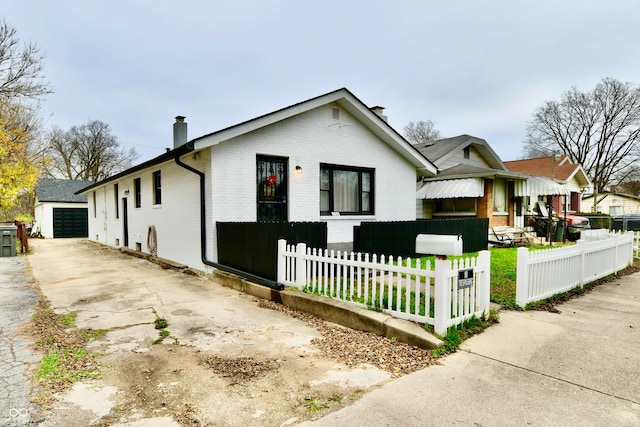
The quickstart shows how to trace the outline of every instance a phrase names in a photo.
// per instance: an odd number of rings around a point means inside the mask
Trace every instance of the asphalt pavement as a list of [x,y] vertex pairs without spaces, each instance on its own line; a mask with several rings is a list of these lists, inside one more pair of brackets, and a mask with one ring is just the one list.
[[39,297],[37,290],[30,285],[26,259],[22,256],[0,257],[0,410],[0,426],[17,426],[30,425],[38,422],[40,412],[38,406],[32,403],[31,398],[36,394],[30,382],[31,368],[40,358],[29,348],[30,342],[20,334],[19,327],[27,321],[35,311],[35,305]]

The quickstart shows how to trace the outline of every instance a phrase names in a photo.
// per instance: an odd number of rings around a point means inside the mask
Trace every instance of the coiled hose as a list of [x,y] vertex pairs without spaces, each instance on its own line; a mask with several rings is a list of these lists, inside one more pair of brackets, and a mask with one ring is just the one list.
[[147,247],[152,256],[157,256],[157,238],[156,229],[154,225],[153,225],[148,228],[147,243]]

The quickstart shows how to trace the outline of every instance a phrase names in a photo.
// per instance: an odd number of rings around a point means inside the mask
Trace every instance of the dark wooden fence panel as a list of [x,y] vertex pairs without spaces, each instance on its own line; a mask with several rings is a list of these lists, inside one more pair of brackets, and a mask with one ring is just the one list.
[[470,218],[468,219],[435,219],[411,221],[385,222],[362,222],[360,226],[354,229],[354,251],[379,254],[379,255],[408,256],[415,257],[415,239],[418,234],[462,235],[464,253],[486,250],[488,246],[488,232],[489,222],[487,218]]
[[277,272],[277,240],[286,239],[289,244],[304,243],[313,248],[327,248],[327,227],[326,222],[216,222],[218,254],[218,263],[271,280],[276,280]]
[[[612,219],[611,229],[619,231],[640,231],[640,215],[634,214],[624,215]],[[591,228],[595,228],[592,224]]]

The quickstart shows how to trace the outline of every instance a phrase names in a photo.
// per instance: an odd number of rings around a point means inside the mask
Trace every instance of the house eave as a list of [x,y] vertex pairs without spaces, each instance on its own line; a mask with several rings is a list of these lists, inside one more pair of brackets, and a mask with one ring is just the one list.
[[173,160],[176,156],[180,156],[190,152],[194,151],[194,146],[193,141],[190,141],[185,144],[174,149],[170,150],[163,154],[140,164],[102,180],[97,182],[74,193],[77,195],[89,192],[94,189],[127,176],[144,169]]
[[473,172],[475,173],[463,173],[447,175],[439,175],[434,177],[424,178],[423,179],[424,182],[435,181],[450,180],[454,179],[477,178],[484,178],[489,179],[502,178],[516,180],[526,180],[527,176],[517,173],[509,172],[507,171],[494,170],[481,173]]

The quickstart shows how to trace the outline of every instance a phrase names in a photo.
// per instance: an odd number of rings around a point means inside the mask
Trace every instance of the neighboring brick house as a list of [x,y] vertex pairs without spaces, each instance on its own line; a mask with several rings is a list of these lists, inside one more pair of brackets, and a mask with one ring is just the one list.
[[538,194],[531,194],[532,198],[531,205],[546,196],[551,197],[552,201],[553,210],[557,212],[563,212],[566,203],[567,212],[582,212],[581,202],[582,196],[585,190],[591,187],[591,182],[580,164],[571,163],[568,156],[564,155],[558,155],[531,159],[509,161],[504,163],[510,170],[548,179],[567,190],[564,194],[549,194],[548,192],[538,191]]
[[426,177],[418,183],[417,196],[417,218],[456,218],[465,217],[488,218],[490,226],[522,226],[522,203],[527,175],[510,171],[485,140],[469,135],[461,135],[454,137],[414,145],[423,155],[438,167],[438,174],[434,177]]
[[[211,266],[202,259],[200,249],[206,246],[206,261],[217,262],[216,221],[323,221],[327,223],[328,243],[352,242],[353,227],[365,221],[415,220],[415,183],[421,176],[434,176],[437,168],[387,123],[379,108],[370,108],[344,88],[188,141],[184,117],[177,117],[174,126],[174,148],[157,157],[81,190],[89,197],[89,238],[111,245],[151,252],[147,241],[152,226],[155,233],[153,248],[158,256],[208,272]],[[200,213],[201,204],[205,210],[202,233]]]

